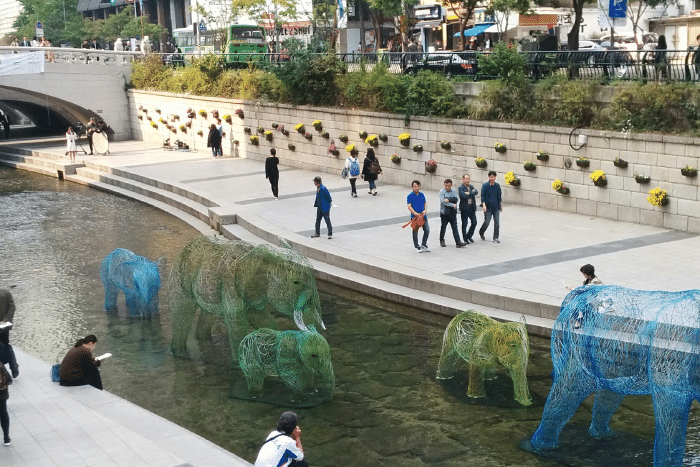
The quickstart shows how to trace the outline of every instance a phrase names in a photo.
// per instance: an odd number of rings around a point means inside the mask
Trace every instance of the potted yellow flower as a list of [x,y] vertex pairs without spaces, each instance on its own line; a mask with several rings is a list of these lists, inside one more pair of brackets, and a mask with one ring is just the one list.
[[589,175],[589,178],[593,181],[594,185],[600,187],[604,187],[607,185],[607,181],[605,173],[601,170],[597,170],[595,171]]
[[580,158],[576,159],[576,165],[580,167],[585,168],[589,167],[590,163],[590,162],[587,158],[583,157],[578,157]]
[[259,143],[259,139],[257,135],[252,135],[254,136],[250,136],[250,142],[254,145],[258,145]]
[[399,135],[399,141],[402,146],[407,147],[409,146],[410,142],[411,135],[408,133],[403,133]]
[[365,142],[371,146],[375,147],[379,146],[378,145],[379,140],[377,135],[376,134],[372,134],[368,136],[367,136],[365,140]]
[[667,191],[657,187],[657,188],[650,190],[647,200],[652,206],[662,207],[668,205]]
[[314,120],[316,121],[312,122],[312,125],[316,131],[321,131],[322,129],[322,122],[319,120]]
[[557,191],[558,193],[566,195],[570,193],[570,189],[568,187],[564,187],[562,181],[558,179],[554,179],[556,180],[552,183],[552,186],[553,190]]
[[298,123],[300,124],[295,125],[295,130],[299,133],[303,135],[305,132],[305,127],[303,123]]
[[496,152],[501,153],[505,153],[507,150],[506,144],[498,142],[496,143],[495,144],[495,148]]
[[481,157],[477,157],[475,160],[475,163],[478,168],[482,168],[482,169],[487,167],[487,162],[485,159]]
[[536,159],[544,162],[548,161],[549,157],[549,153],[548,152],[543,150],[539,150],[536,154]]
[[504,179],[506,184],[512,186],[519,186],[521,182],[520,183],[520,179],[515,176],[513,171],[509,171],[504,175]]

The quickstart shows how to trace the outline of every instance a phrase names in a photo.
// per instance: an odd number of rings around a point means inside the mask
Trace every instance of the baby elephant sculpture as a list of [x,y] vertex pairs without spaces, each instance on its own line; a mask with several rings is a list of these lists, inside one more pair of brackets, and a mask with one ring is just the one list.
[[452,373],[460,358],[469,364],[469,378],[467,395],[471,397],[485,397],[484,382],[484,369],[494,369],[497,363],[508,369],[514,385],[515,400],[524,406],[528,406],[532,404],[527,383],[527,368],[529,353],[529,340],[524,319],[520,322],[512,322],[502,323],[475,311],[469,310],[458,314],[448,325],[444,334],[442,351],[437,374],[438,379],[447,379],[452,377]]
[[330,348],[326,340],[315,331],[279,331],[263,328],[250,333],[242,340],[239,351],[239,362],[245,376],[249,391],[254,397],[262,394],[264,379],[268,376],[278,376],[284,384],[291,392],[294,400],[300,400],[307,393],[316,390],[326,399],[331,399],[334,393],[335,379],[331,361]]
[[158,312],[158,294],[161,286],[159,268],[165,268],[165,258],[161,258],[155,261],[137,255],[128,250],[119,248],[111,252],[102,262],[100,275],[105,291],[105,310],[112,312],[117,310],[117,297],[120,290],[124,292],[127,306],[131,317],[148,317]]
[[[180,253],[171,271],[170,280],[170,306],[173,324],[173,350],[176,354],[185,352],[187,339],[197,310],[223,317],[228,333],[234,365],[238,365],[238,350],[241,341],[250,331],[261,328],[277,329],[277,324],[272,315],[265,309],[269,306],[283,315],[294,319],[298,328],[303,330],[319,328],[325,329],[320,312],[320,300],[316,286],[314,270],[307,258],[291,249],[285,242],[281,248],[264,245],[256,246],[246,242],[217,240],[202,236],[191,241]],[[204,338],[207,332],[200,315],[197,337]]]
[[614,437],[609,422],[626,394],[651,394],[655,417],[654,463],[656,467],[679,467],[683,464],[688,416],[692,401],[700,396],[700,290],[677,292],[640,291],[614,286],[582,286],[569,293],[563,302],[552,332],[551,352],[554,369],[552,386],[545,405],[541,423],[531,440],[534,449],[555,449],[562,429],[589,395],[596,392],[589,434],[598,439]]

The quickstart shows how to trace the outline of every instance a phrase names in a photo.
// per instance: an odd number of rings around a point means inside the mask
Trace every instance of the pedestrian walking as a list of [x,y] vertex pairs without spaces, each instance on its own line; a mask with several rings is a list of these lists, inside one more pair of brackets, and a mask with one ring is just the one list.
[[[0,343],[0,364],[2,364],[0,370],[3,374],[0,380],[0,426],[3,432],[3,440],[4,446],[11,446],[11,440],[9,431],[10,425],[10,421],[7,406],[7,401],[9,398],[9,391],[8,386],[12,383],[12,379],[18,377],[19,373],[18,365],[11,344]],[[5,366],[9,364],[11,371],[11,378]]]
[[[476,227],[477,222],[476,213],[476,196],[478,192],[470,182],[470,176],[467,174],[463,174],[462,183],[458,188],[458,192],[460,200],[459,208],[461,216],[462,232],[462,236],[464,243],[474,243],[473,237]],[[470,222],[469,230],[467,232],[467,226]]]
[[[12,295],[9,289],[4,288],[0,288],[0,324],[12,323],[13,321],[16,308]],[[0,343],[9,344],[9,331],[12,327],[3,327],[3,329],[0,333]]]
[[322,180],[320,176],[316,176],[313,180],[317,190],[314,206],[317,208],[317,213],[315,225],[315,234],[310,237],[315,238],[320,237],[320,227],[321,219],[325,220],[329,239],[332,239],[332,227],[330,219],[330,211],[332,200],[331,196],[327,188],[322,184]]
[[369,194],[376,196],[377,192],[375,183],[378,177],[382,172],[379,162],[375,155],[373,148],[368,148],[361,175],[362,178],[369,183]]
[[219,145],[217,153],[218,157],[223,157],[223,139],[225,136],[225,132],[224,132],[221,118],[217,118],[217,129],[219,132],[221,136],[221,141],[222,141]]
[[271,186],[272,192],[276,201],[278,198],[278,191],[279,171],[278,167],[279,159],[276,155],[276,149],[272,148],[270,151],[270,156],[266,159],[265,164],[265,168],[266,178],[268,179]]
[[[427,243],[430,231],[427,216],[427,202],[424,194],[420,192],[421,184],[419,180],[412,181],[412,191],[407,197],[407,205],[408,209],[411,214],[411,219],[412,235],[414,246],[418,253],[426,252],[430,252]],[[421,244],[418,243],[418,231],[423,228],[423,235]]]
[[441,225],[440,234],[440,243],[441,247],[446,247],[444,239],[447,225],[449,224],[452,230],[454,239],[456,243],[456,247],[460,248],[467,245],[460,240],[457,224],[457,217],[456,219],[459,197],[457,191],[452,189],[452,179],[445,179],[444,184],[444,188],[439,191]]
[[222,139],[221,134],[217,128],[215,124],[212,123],[209,128],[209,132],[207,140],[207,147],[210,147],[212,151],[212,157],[215,158],[219,157],[219,153],[221,145],[221,141]]
[[346,160],[345,165],[350,183],[351,187],[351,197],[357,197],[356,182],[357,178],[360,176],[361,170],[359,161],[357,153],[353,152]]
[[483,184],[481,190],[481,201],[484,214],[484,221],[479,231],[481,239],[485,241],[485,232],[489,225],[492,217],[494,222],[493,238],[493,242],[500,243],[499,237],[500,223],[500,212],[502,212],[502,192],[499,184],[495,182],[497,174],[494,170],[488,173],[488,181]]

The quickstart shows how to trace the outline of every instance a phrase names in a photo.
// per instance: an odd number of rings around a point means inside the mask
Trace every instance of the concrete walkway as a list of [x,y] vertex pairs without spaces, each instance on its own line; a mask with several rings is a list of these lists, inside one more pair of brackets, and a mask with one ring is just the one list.
[[[567,290],[561,284],[581,284],[580,265],[592,263],[602,281],[642,289],[682,290],[696,288],[700,270],[700,239],[697,235],[517,205],[505,205],[501,220],[501,244],[482,240],[458,250],[448,231],[446,248],[439,247],[438,193],[426,191],[431,229],[429,253],[417,253],[412,246],[410,231],[400,226],[407,221],[406,198],[410,187],[379,184],[378,196],[369,196],[365,182],[358,183],[359,198],[350,198],[349,183],[336,175],[315,173],[299,168],[281,167],[280,200],[273,200],[262,162],[243,159],[212,159],[207,153],[169,151],[135,142],[111,143],[111,156],[78,156],[77,175],[68,175],[77,168],[67,166],[62,142],[37,140],[20,144],[9,142],[19,150],[0,145],[0,163],[56,175],[57,166],[71,180],[146,202],[179,217],[207,234],[213,233],[209,225],[214,221],[225,235],[257,242],[283,237],[312,259],[320,277],[366,292],[447,315],[470,307],[504,319],[516,319],[524,312],[530,328],[546,333]],[[22,375],[10,389],[13,446],[0,449],[0,463],[4,466],[208,466],[249,464],[198,436],[106,392],[85,388],[62,388],[48,379],[49,365],[17,350]],[[320,174],[333,196],[333,238],[310,238],[315,218],[313,177]],[[472,173],[473,183],[478,187],[484,172]]]
[[251,464],[191,432],[106,391],[100,391],[89,386],[77,387],[62,387],[50,380],[50,365],[14,348],[21,373],[10,387],[9,401],[11,447],[0,446],[0,464],[4,467],[198,467],[243,467]]

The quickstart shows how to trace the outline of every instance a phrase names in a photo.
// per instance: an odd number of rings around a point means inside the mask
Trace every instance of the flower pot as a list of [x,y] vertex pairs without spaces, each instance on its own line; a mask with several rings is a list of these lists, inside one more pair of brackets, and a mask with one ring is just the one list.
[[477,161],[475,162],[477,167],[482,169],[487,167],[487,165],[488,165],[486,160],[482,161]]
[[580,167],[585,168],[589,167],[590,163],[590,161],[577,159],[576,161],[576,165]]
[[535,171],[536,169],[536,165],[534,164],[530,164],[532,165],[524,165],[524,169],[527,171]]
[[661,206],[667,206],[669,202],[668,198],[663,198],[661,201]]
[[566,187],[563,187],[558,190],[558,191],[560,194],[567,195],[570,193],[570,189]]
[[410,144],[410,139],[405,139],[407,140],[400,140],[400,144],[405,147],[408,147]]
[[292,151],[296,150],[295,149],[295,145],[292,143],[288,143],[288,149]]
[[449,150],[451,149],[451,143],[448,141],[442,141],[440,144],[442,149]]
[[549,154],[537,154],[536,158],[538,159],[536,160],[544,161],[544,162],[548,161],[549,157]]
[[423,149],[422,145],[418,144],[417,144],[413,146],[413,151],[416,152],[421,152]]
[[425,163],[425,169],[427,173],[431,173],[432,174],[436,172],[437,166],[438,165],[433,165]]
[[346,135],[340,135],[339,138],[340,141],[344,143],[347,143],[348,141],[348,136]]
[[507,151],[507,147],[505,146],[497,146],[499,147],[495,147],[495,151],[499,153],[505,153]]
[[636,177],[635,176],[635,181],[640,184],[645,184],[650,182],[650,178]]
[[515,178],[510,184],[510,185],[515,187],[520,186],[521,183],[520,179]]
[[691,168],[686,168],[681,168],[681,172],[684,176],[692,178],[693,177],[697,176],[697,169]]
[[627,168],[628,166],[628,161],[622,160],[623,159],[618,159],[612,162],[615,164],[613,165],[619,168]]
[[599,187],[603,187],[607,186],[607,179],[602,179],[602,178],[593,182],[595,186]]
[[401,157],[397,156],[398,157],[392,157],[391,160],[392,163],[399,164],[401,161]]

